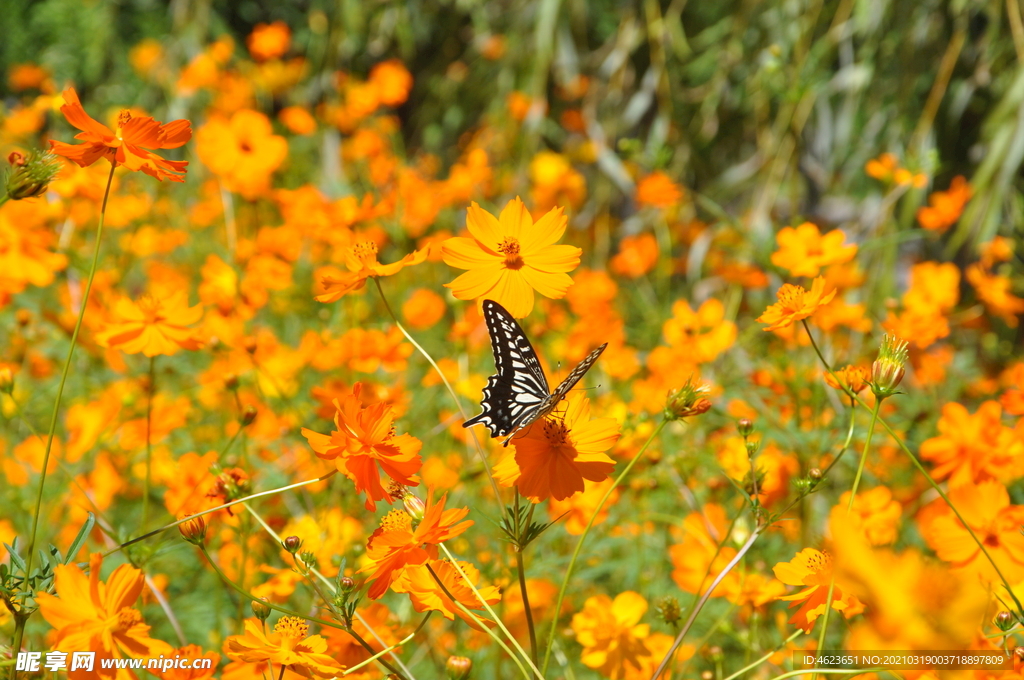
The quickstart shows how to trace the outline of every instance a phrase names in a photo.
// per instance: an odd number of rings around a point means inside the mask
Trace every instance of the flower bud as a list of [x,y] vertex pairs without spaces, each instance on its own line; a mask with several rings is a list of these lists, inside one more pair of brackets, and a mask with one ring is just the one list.
[[311,551],[306,550],[299,554],[299,558],[306,567],[310,568],[315,567],[317,560],[316,555]]
[[677,599],[671,596],[665,596],[659,603],[657,607],[657,615],[668,624],[673,627],[677,626],[681,619],[682,615],[682,609]]
[[61,165],[56,155],[49,152],[32,151],[26,157],[19,152],[14,152],[8,157],[13,169],[8,171],[6,179],[6,194],[12,200],[20,200],[37,196],[45,193],[51,182],[61,169]]
[[229,373],[224,376],[224,384],[227,389],[231,391],[237,390],[239,383],[239,379],[237,375],[233,373]]
[[752,434],[754,427],[753,421],[748,418],[743,418],[739,420],[737,425],[739,433],[742,437],[747,438]]
[[813,482],[817,483],[822,479],[823,473],[821,469],[816,467],[812,468],[808,471],[808,476]]
[[356,588],[356,583],[353,578],[348,576],[343,576],[339,582],[342,590],[346,592],[350,592]]
[[186,541],[197,546],[203,543],[207,529],[207,525],[204,516],[195,516],[190,518],[178,525],[179,532]]
[[425,512],[425,505],[423,501],[413,493],[406,493],[402,498],[405,509],[413,519],[413,520],[418,522],[423,519]]
[[667,420],[676,420],[686,417],[699,415],[708,411],[711,406],[711,402],[703,396],[709,392],[709,387],[704,384],[694,384],[690,378],[683,387],[673,390],[669,394],[664,414]]
[[297,536],[292,535],[284,539],[282,545],[286,551],[292,554],[296,554],[301,547],[303,541]]
[[251,424],[257,418],[257,409],[252,405],[247,405],[244,409],[240,419],[243,427]]
[[878,359],[872,364],[871,377],[871,384],[873,392],[877,398],[883,399],[897,393],[896,388],[903,379],[908,355],[907,343],[896,338],[885,335],[879,350]]
[[257,349],[257,342],[256,338],[252,337],[246,337],[243,342],[243,346],[245,351],[251,355],[255,353]]
[[1005,632],[1014,626],[1015,622],[1012,614],[1008,611],[1003,610],[999,612],[994,618],[994,624],[1000,631]]
[[470,674],[472,666],[472,661],[468,657],[452,656],[447,660],[446,667],[447,676],[448,680],[466,680]]
[[266,621],[272,610],[263,600],[251,600],[251,610],[255,617],[262,622]]

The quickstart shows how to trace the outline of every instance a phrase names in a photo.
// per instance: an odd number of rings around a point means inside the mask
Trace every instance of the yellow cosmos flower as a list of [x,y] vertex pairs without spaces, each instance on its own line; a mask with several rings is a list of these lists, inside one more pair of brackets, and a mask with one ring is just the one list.
[[639,670],[643,658],[651,656],[651,652],[644,644],[650,633],[650,625],[639,623],[648,607],[646,600],[637,592],[627,591],[616,596],[614,600],[603,594],[588,598],[582,611],[573,616],[571,625],[577,640],[584,648],[581,657],[582,664],[597,670],[603,675],[614,680],[622,680],[630,669]]
[[446,285],[458,299],[469,300],[485,298],[495,300],[518,319],[529,315],[534,305],[534,291],[553,299],[562,298],[573,282],[567,273],[579,266],[581,249],[567,245],[554,245],[564,233],[567,223],[562,208],[553,208],[535,223],[519,197],[508,203],[497,219],[474,202],[467,211],[467,226],[472,238],[458,237],[447,239],[442,246],[442,257],[447,264],[467,271]]
[[373,241],[363,241],[349,248],[345,255],[345,262],[349,272],[336,275],[325,274],[320,280],[324,293],[314,297],[317,302],[327,303],[336,301],[348,293],[363,288],[368,277],[391,276],[407,266],[421,263],[426,259],[427,249],[414,251],[397,262],[385,265],[378,262],[377,257],[378,247]]
[[[829,553],[810,548],[803,549],[789,562],[780,562],[772,569],[777,577],[783,584],[806,587],[805,589],[792,595],[780,597],[777,599],[792,602],[789,608],[800,607],[788,621],[809,633],[815,622],[830,604],[832,609],[843,613],[847,619],[863,612],[864,606],[846,587],[837,581],[833,583],[833,559]],[[831,600],[828,599],[831,587]]]
[[263,632],[261,623],[255,619],[246,619],[245,624],[245,634],[227,637],[224,649],[228,657],[234,660],[252,663],[267,662],[280,665],[306,678],[332,678],[340,676],[345,669],[337,661],[327,654],[327,641],[319,635],[307,636],[308,624],[300,617],[284,616],[275,625],[274,632],[268,635]]

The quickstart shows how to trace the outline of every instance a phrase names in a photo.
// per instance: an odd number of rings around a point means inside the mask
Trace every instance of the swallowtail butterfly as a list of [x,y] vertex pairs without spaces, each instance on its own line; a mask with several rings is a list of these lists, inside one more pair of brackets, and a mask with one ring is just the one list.
[[490,431],[492,438],[507,437],[503,443],[505,447],[517,431],[548,415],[593,365],[606,347],[606,343],[595,349],[573,369],[569,375],[552,392],[533,348],[522,329],[511,314],[495,301],[484,300],[483,312],[490,339],[497,373],[489,378],[481,402],[482,412],[464,423],[465,428],[482,422]]

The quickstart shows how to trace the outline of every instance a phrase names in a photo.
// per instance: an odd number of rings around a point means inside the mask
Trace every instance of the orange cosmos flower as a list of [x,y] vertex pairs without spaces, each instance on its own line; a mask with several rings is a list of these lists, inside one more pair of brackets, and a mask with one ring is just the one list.
[[886,486],[879,486],[860,493],[855,497],[852,509],[848,512],[850,492],[844,492],[831,512],[831,521],[835,522],[839,520],[838,516],[841,512],[851,529],[859,530],[870,545],[877,546],[892,544],[896,540],[903,507],[893,498],[891,491]]
[[1016,328],[1019,322],[1018,316],[1024,313],[1024,299],[1012,293],[1012,282],[1008,276],[990,273],[980,264],[976,263],[966,267],[965,276],[974,289],[977,296],[982,302],[990,313],[1000,317],[1010,328]]
[[396,509],[390,510],[381,521],[381,526],[369,537],[366,554],[369,562],[359,573],[373,572],[369,579],[373,584],[368,591],[370,599],[379,599],[407,566],[423,564],[431,559],[437,559],[437,545],[461,534],[472,525],[472,521],[461,521],[468,513],[468,508],[445,510],[446,494],[435,505],[429,496],[423,517],[414,529],[413,518],[406,512]]
[[220,658],[220,654],[213,652],[205,652],[200,645],[190,644],[172,651],[167,657],[180,657],[184,659],[210,659],[210,668],[171,668],[161,672],[160,676],[162,680],[205,680],[213,678],[216,673]]
[[337,429],[327,436],[305,428],[300,430],[318,457],[325,460],[334,460],[338,470],[354,481],[358,492],[367,494],[365,508],[375,511],[376,501],[386,500],[390,504],[391,498],[381,483],[380,470],[402,486],[417,486],[419,481],[413,477],[421,467],[422,461],[419,452],[423,442],[408,434],[396,435],[393,426],[395,416],[393,406],[382,402],[363,408],[361,398],[362,383],[357,383],[343,401],[334,400],[336,411],[334,421]]
[[944,231],[956,223],[974,192],[963,176],[956,176],[952,181],[948,190],[944,192],[940,191],[932,193],[929,197],[929,206],[919,208],[917,212],[917,219],[923,228],[934,231]]
[[189,120],[177,120],[164,124],[147,116],[133,116],[126,108],[119,113],[116,133],[87,114],[82,106],[74,88],[69,88],[62,93],[65,103],[60,109],[69,123],[81,131],[76,137],[86,143],[76,145],[50,140],[51,150],[83,167],[90,166],[102,157],[134,171],[141,171],[160,180],[166,179],[183,183],[188,161],[169,161],[147,149],[172,149],[181,147],[190,140],[192,133]]
[[577,640],[584,647],[581,657],[582,663],[588,667],[596,669],[603,675],[614,680],[622,680],[630,667],[640,669],[640,659],[651,656],[651,652],[644,644],[650,633],[650,625],[639,623],[648,608],[646,600],[637,592],[626,591],[616,596],[614,600],[603,594],[588,598],[582,611],[573,616],[571,625]]
[[[154,657],[172,652],[171,645],[149,637],[150,627],[143,622],[141,613],[132,607],[142,593],[145,577],[141,571],[127,564],[120,566],[111,573],[105,582],[100,581],[101,555],[93,554],[90,560],[90,568],[88,577],[76,564],[59,565],[54,568],[55,595],[44,592],[36,593],[36,600],[43,618],[56,629],[52,648],[66,652],[87,651],[96,652],[100,658],[126,658]],[[70,680],[84,680],[98,677],[111,680],[119,676],[116,668],[106,668],[97,662],[93,671],[78,670],[69,672]]]
[[270,177],[288,155],[288,146],[286,138],[274,134],[270,120],[258,111],[244,109],[236,112],[228,119],[218,115],[212,118],[197,131],[197,153],[205,165],[222,180],[228,189],[239,193],[247,199],[253,200],[270,190]]
[[402,307],[402,313],[411,327],[421,330],[431,327],[442,319],[447,308],[445,301],[441,296],[426,288],[420,288],[415,290]]
[[[393,591],[408,594],[416,612],[437,611],[450,621],[457,615],[478,631],[483,629],[476,619],[465,612],[457,605],[456,601],[471,610],[482,610],[486,608],[463,577],[449,560],[432,560],[423,564],[406,567],[391,587]],[[489,606],[501,601],[501,590],[495,586],[482,587],[478,585],[480,577],[479,571],[468,562],[459,561],[459,565]]]
[[391,264],[383,265],[377,261],[378,246],[372,241],[363,241],[346,249],[345,262],[350,271],[346,273],[326,274],[322,276],[321,283],[324,293],[314,297],[316,301],[325,303],[334,302],[350,292],[362,289],[368,277],[391,276],[407,266],[421,263],[427,258],[427,249],[414,251],[399,261]]
[[225,640],[224,651],[230,659],[251,663],[266,662],[280,666],[307,678],[334,678],[340,676],[345,669],[327,653],[327,642],[321,635],[307,636],[309,626],[303,619],[293,616],[282,616],[276,624],[273,633],[264,634],[263,624],[256,619],[247,619],[244,625],[246,634],[230,636]]
[[578,266],[582,250],[572,246],[554,244],[565,232],[567,221],[561,208],[554,208],[535,223],[519,197],[508,203],[497,219],[474,202],[468,210],[467,226],[472,238],[456,237],[446,240],[442,247],[442,258],[451,266],[469,270],[446,285],[458,299],[466,300],[487,298],[495,300],[517,318],[522,318],[529,314],[534,305],[534,290],[549,298],[562,298],[573,282],[567,274]]
[[[790,562],[780,562],[773,569],[777,578],[785,584],[808,587],[804,590],[789,596],[778,597],[784,601],[792,601],[790,608],[800,606],[798,610],[788,621],[809,633],[814,621],[824,613],[832,580],[833,564],[831,555],[812,548],[801,550]],[[831,609],[844,613],[845,618],[850,618],[862,612],[865,606],[854,596],[845,592],[838,582],[832,586]]]
[[612,478],[606,478],[598,482],[586,481],[583,493],[576,494],[564,500],[549,499],[548,509],[550,517],[564,517],[565,521],[563,525],[568,534],[576,536],[581,535],[596,511],[597,515],[594,521],[594,526],[602,523],[607,517],[610,507],[614,506],[621,493],[617,487],[609,497],[607,502],[599,510],[598,505],[613,483]]
[[1003,424],[1000,404],[995,401],[985,401],[973,415],[961,404],[954,402],[944,404],[937,427],[940,434],[921,443],[920,458],[933,462],[934,468],[932,474],[938,480],[949,478],[950,487],[954,487],[990,479],[997,479],[1005,483],[1021,477],[1024,473],[1019,462],[1024,451],[1024,444],[1019,433]]
[[867,385],[867,381],[870,377],[870,371],[866,367],[860,366],[850,365],[834,371],[835,378],[832,373],[824,373],[824,378],[827,384],[836,389],[843,390],[848,389],[856,394],[862,391]]
[[651,271],[657,262],[658,256],[658,247],[655,235],[645,233],[634,236],[628,236],[623,238],[619,248],[619,253],[612,257],[609,264],[612,271],[617,274],[631,278],[637,278]]
[[770,256],[773,264],[788,271],[793,276],[817,276],[822,268],[829,265],[851,261],[857,252],[857,245],[844,245],[845,235],[841,230],[833,230],[823,236],[815,224],[806,222],[796,227],[785,227],[778,232],[776,239],[780,248]]
[[604,453],[620,438],[618,423],[613,418],[590,419],[589,399],[583,397],[582,392],[573,392],[566,398],[564,414],[552,414],[516,434],[511,443],[515,448],[514,453],[508,453],[494,468],[495,478],[504,485],[516,485],[523,496],[541,500],[563,500],[585,489],[584,480],[603,481],[614,468],[614,460]]
[[[1010,505],[1010,498],[1005,486],[996,480],[955,487],[949,490],[950,501],[958,510],[966,523],[1004,575],[1014,584],[1024,578],[1024,539],[1019,530],[1024,521],[1024,506]],[[988,580],[996,580],[996,575],[987,559],[983,554],[971,534],[942,500],[935,504],[935,513],[927,513],[922,523],[922,534],[929,546],[935,550],[938,557],[956,567],[976,572]]]
[[778,302],[770,306],[756,321],[770,325],[762,330],[771,331],[785,328],[800,320],[810,317],[821,307],[831,301],[836,294],[836,290],[824,293],[825,279],[821,277],[816,277],[813,282],[811,291],[807,291],[799,286],[791,284],[784,284],[777,293]]
[[679,300],[674,303],[672,309],[673,317],[663,324],[663,334],[673,348],[684,348],[687,354],[693,362],[700,363],[711,361],[734,344],[737,334],[736,324],[725,318],[725,307],[719,300],[711,298],[702,303],[695,312],[686,300]]
[[658,171],[646,176],[636,185],[635,201],[641,206],[651,206],[659,208],[667,208],[679,203],[683,196],[682,190],[665,173]]
[[368,77],[368,83],[376,89],[377,99],[382,104],[393,107],[399,106],[406,101],[413,84],[413,78],[402,62],[396,59],[392,59],[376,64],[371,70]]
[[97,334],[97,340],[102,346],[117,349],[130,354],[142,352],[145,356],[173,355],[181,349],[195,350],[203,345],[188,326],[198,321],[202,315],[202,306],[188,307],[187,292],[178,292],[165,299],[161,299],[146,295],[134,302],[126,298],[120,299],[113,308],[114,321]]
[[290,47],[291,33],[290,29],[284,21],[277,21],[270,24],[261,23],[256,25],[247,39],[247,46],[253,58],[259,61],[263,61],[279,57],[285,54]]

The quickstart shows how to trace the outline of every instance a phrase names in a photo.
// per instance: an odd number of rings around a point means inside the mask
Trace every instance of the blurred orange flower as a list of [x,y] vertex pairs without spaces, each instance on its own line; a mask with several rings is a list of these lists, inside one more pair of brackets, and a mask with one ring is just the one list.
[[[437,611],[452,622],[457,615],[473,628],[479,630],[483,629],[476,619],[465,612],[455,602],[471,610],[484,610],[484,605],[450,560],[432,560],[426,563],[407,566],[392,585],[392,591],[409,594],[414,610],[418,612]],[[501,590],[495,586],[480,587],[480,572],[468,562],[460,561],[459,565],[479,592],[486,604],[493,605],[501,600]]]
[[393,107],[399,106],[406,101],[413,84],[413,78],[402,62],[396,59],[392,59],[376,64],[371,70],[368,77],[368,82],[376,89],[377,99],[382,104]]
[[618,275],[633,278],[637,278],[651,271],[657,262],[658,256],[658,247],[656,239],[653,234],[646,233],[633,236],[624,237],[619,247],[619,252],[611,259],[609,264],[612,271]]
[[230,636],[225,640],[224,651],[230,659],[252,663],[265,662],[280,665],[282,675],[285,667],[305,677],[322,678],[334,678],[340,676],[345,669],[327,653],[327,642],[321,635],[307,636],[309,625],[301,618],[294,616],[283,616],[277,622],[272,633],[266,635],[262,623],[256,619],[247,619],[244,624],[245,634]]
[[197,322],[203,314],[201,305],[189,307],[186,292],[178,292],[165,299],[145,295],[135,302],[123,297],[117,301],[112,312],[113,319],[97,336],[97,340],[102,346],[117,349],[129,354],[142,353],[149,358],[158,355],[175,355],[180,349],[195,350],[203,345],[189,326]]
[[508,203],[497,219],[474,202],[468,210],[467,227],[472,237],[454,237],[445,241],[442,247],[443,260],[451,266],[469,270],[446,285],[458,299],[465,300],[488,298],[496,301],[518,319],[529,315],[534,305],[534,290],[549,298],[562,298],[573,282],[567,273],[578,266],[582,250],[574,246],[554,244],[565,232],[567,221],[561,208],[554,208],[535,223],[519,197]]
[[290,106],[284,108],[278,113],[278,117],[282,124],[289,129],[292,133],[300,135],[309,135],[317,131],[317,124],[316,120],[308,110],[300,106]]
[[995,478],[1006,483],[1024,475],[1020,462],[1024,453],[1024,442],[1018,432],[1003,424],[1000,403],[986,400],[973,415],[962,404],[951,402],[944,405],[937,426],[939,435],[922,442],[919,449],[920,457],[933,463],[932,475],[938,480],[949,479],[950,488]]
[[[837,582],[833,585],[833,567],[831,554],[808,548],[801,551],[789,562],[779,562],[773,569],[777,579],[788,585],[808,587],[794,595],[778,597],[781,601],[793,601],[789,608],[800,607],[788,621],[809,633],[816,619],[823,614],[827,606],[831,605],[832,609],[843,613],[846,618],[850,618],[862,612],[865,606]],[[827,602],[830,588],[832,597],[831,602]]]
[[917,212],[917,219],[923,228],[934,231],[944,231],[956,223],[974,192],[963,176],[956,176],[952,181],[948,190],[944,192],[940,191],[932,193],[929,197],[929,206],[919,208]]
[[507,453],[493,470],[496,478],[503,485],[516,485],[523,496],[541,500],[563,500],[585,489],[584,479],[600,482],[614,469],[615,461],[605,453],[620,437],[618,423],[612,418],[590,419],[589,400],[580,392],[572,392],[565,400],[564,414],[552,414],[516,434],[511,441],[515,449],[514,453]]
[[629,668],[639,669],[643,658],[651,656],[651,651],[643,644],[650,633],[650,625],[639,623],[648,608],[647,602],[638,592],[626,591],[616,596],[614,600],[603,594],[587,598],[583,610],[573,616],[571,626],[576,635],[576,640],[584,647],[580,658],[583,664],[598,671],[606,677],[616,680],[624,678]]
[[990,273],[978,262],[967,267],[965,271],[965,277],[972,286],[978,299],[982,301],[989,313],[999,317],[1011,328],[1016,328],[1019,322],[1018,317],[1024,313],[1024,299],[1012,293],[1012,282],[1008,276]]
[[843,390],[848,389],[855,393],[861,392],[867,385],[866,381],[870,378],[870,372],[868,368],[861,366],[850,365],[839,369],[834,370],[835,378],[832,373],[824,372],[824,378],[826,383],[833,388]]
[[663,324],[663,334],[673,348],[685,348],[686,353],[693,362],[702,363],[712,361],[734,344],[737,334],[737,327],[733,321],[725,319],[725,307],[717,298],[709,298],[702,303],[695,312],[686,300],[679,300],[674,303],[672,309],[673,316]]
[[428,496],[422,520],[413,529],[413,519],[407,512],[396,509],[390,510],[381,521],[380,527],[374,531],[368,539],[366,555],[369,563],[361,569],[360,573],[373,572],[367,580],[374,582],[367,592],[369,599],[379,599],[399,576],[406,566],[423,564],[430,559],[437,559],[437,545],[461,534],[473,525],[473,521],[462,521],[469,512],[468,508],[445,510],[446,494],[436,503]]
[[196,138],[197,153],[205,165],[222,180],[228,189],[239,193],[247,199],[254,200],[269,191],[271,174],[282,164],[288,153],[288,144],[284,137],[273,134],[272,126],[268,117],[258,111],[244,109],[236,112],[229,119],[219,115],[212,116],[198,131]]
[[160,180],[183,182],[188,162],[167,160],[147,149],[172,149],[181,147],[192,138],[191,123],[187,120],[177,120],[164,124],[147,116],[136,116],[124,108],[119,114],[116,133],[87,114],[82,106],[74,88],[69,88],[62,93],[66,103],[61,106],[61,111],[70,124],[82,131],[74,138],[84,140],[84,144],[74,145],[50,139],[51,150],[85,168],[104,157],[133,171],[141,171]]
[[429,289],[425,288],[417,288],[402,306],[402,313],[409,325],[416,329],[425,329],[434,326],[444,315],[447,307],[443,298]]
[[876,546],[892,544],[897,539],[902,510],[900,503],[893,499],[891,490],[885,486],[878,486],[860,493],[855,497],[852,509],[848,512],[850,492],[843,492],[830,514],[835,522],[839,512],[843,514],[850,527],[860,531],[869,544]]
[[822,268],[830,265],[848,262],[856,255],[857,245],[844,245],[845,235],[841,230],[833,230],[822,236],[817,225],[806,222],[796,227],[783,227],[776,236],[779,249],[771,255],[771,262],[780,268],[785,269],[793,276],[817,276]]
[[609,510],[618,500],[620,493],[618,488],[612,491],[607,501],[599,510],[598,505],[614,482],[611,478],[606,478],[601,481],[584,480],[585,488],[582,493],[575,494],[564,500],[549,499],[548,508],[549,517],[556,518],[564,517],[564,528],[569,535],[580,536],[590,521],[594,517],[594,526],[602,523],[607,517]]
[[290,47],[291,31],[287,24],[282,21],[276,21],[270,24],[261,23],[256,25],[247,39],[247,46],[253,58],[259,61],[263,61],[279,57],[285,54]]
[[638,182],[635,194],[635,200],[641,206],[650,206],[660,208],[667,208],[679,203],[683,196],[682,189],[663,172],[657,171],[646,176]]
[[[145,576],[141,571],[127,564],[120,566],[111,573],[105,582],[100,580],[102,557],[98,553],[91,556],[88,576],[75,564],[60,564],[54,568],[54,594],[40,592],[35,595],[41,615],[54,629],[53,644],[63,652],[94,651],[102,658],[125,658],[154,657],[172,652],[171,645],[149,637],[150,626],[144,624],[141,613],[133,607],[143,591]],[[98,677],[110,680],[120,676],[117,668],[107,668],[97,662],[94,670],[79,669],[68,673],[70,680],[85,680]]]
[[341,401],[335,400],[336,413],[334,419],[336,429],[329,436],[304,428],[300,430],[319,458],[334,461],[337,469],[355,482],[356,491],[367,495],[365,506],[368,510],[375,510],[377,501],[385,500],[391,504],[391,498],[381,483],[380,470],[402,486],[416,486],[419,481],[413,477],[420,469],[422,462],[419,452],[423,442],[408,434],[397,435],[393,428],[394,412],[392,405],[381,402],[363,409],[360,395],[363,385],[357,382],[351,393]]
[[825,278],[818,277],[813,280],[811,291],[807,291],[799,286],[791,284],[784,284],[777,293],[778,302],[769,306],[763,314],[755,320],[759,322],[770,324],[762,330],[771,331],[785,328],[800,320],[810,317],[822,306],[831,301],[836,294],[836,290],[825,293]]
[[378,245],[371,241],[362,241],[348,248],[345,253],[345,262],[349,272],[328,273],[323,275],[320,281],[321,287],[325,292],[314,297],[316,301],[324,303],[334,302],[350,292],[362,289],[368,277],[391,276],[407,266],[421,263],[426,259],[427,250],[414,251],[397,262],[385,265],[380,264],[377,260]]

